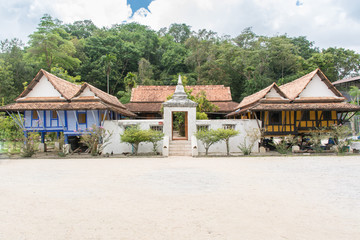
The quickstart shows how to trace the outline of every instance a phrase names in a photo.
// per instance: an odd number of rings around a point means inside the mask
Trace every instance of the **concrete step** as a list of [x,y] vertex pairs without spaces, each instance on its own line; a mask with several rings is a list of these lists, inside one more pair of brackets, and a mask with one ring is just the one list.
[[186,140],[179,140],[175,141],[170,141],[169,146],[169,155],[172,156],[190,156],[192,155],[191,148],[191,142]]
[[187,152],[169,152],[169,156],[192,156],[192,154]]

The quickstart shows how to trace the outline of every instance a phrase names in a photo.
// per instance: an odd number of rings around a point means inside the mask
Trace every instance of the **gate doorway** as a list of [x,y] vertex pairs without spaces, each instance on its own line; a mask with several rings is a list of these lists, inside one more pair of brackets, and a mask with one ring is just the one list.
[[188,112],[172,112],[172,140],[188,140]]

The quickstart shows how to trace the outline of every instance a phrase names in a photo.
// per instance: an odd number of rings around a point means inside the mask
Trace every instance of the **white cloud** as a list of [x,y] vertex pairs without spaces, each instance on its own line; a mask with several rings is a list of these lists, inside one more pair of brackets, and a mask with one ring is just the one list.
[[360,18],[358,12],[360,4],[351,0],[302,0],[303,5],[297,6],[295,0],[207,0],[154,0],[149,6],[150,13],[144,14],[143,8],[130,19],[131,9],[126,0],[104,0],[100,1],[90,0],[55,0],[51,1],[43,0],[0,0],[0,21],[5,24],[0,24],[0,39],[18,36],[22,38],[22,33],[28,35],[34,31],[42,15],[46,12],[67,23],[79,20],[90,19],[98,26],[108,26],[125,21],[135,21],[149,26],[156,30],[174,23],[185,23],[191,26],[195,30],[203,28],[217,32],[221,35],[237,36],[245,27],[252,27],[255,33],[269,36],[286,33],[290,36],[307,36],[308,40],[315,41],[316,45],[323,48],[333,46],[349,48],[360,51],[360,43],[356,40],[360,38]]
[[184,0],[180,1],[160,0],[155,0],[150,4],[149,9],[152,12],[145,17],[134,15],[134,20],[138,22],[152,26],[155,29],[168,26],[172,23],[185,23],[192,26],[194,30],[202,28],[210,29],[221,34],[229,34],[233,36],[240,34],[243,29],[247,27],[253,27],[253,30],[258,34],[264,35],[287,34],[291,36],[297,36],[304,35],[310,40],[315,42],[317,46],[326,48],[332,46],[352,48],[360,52],[360,43],[356,43],[360,35],[360,18],[353,14],[353,10],[350,4],[342,5],[342,1],[332,0],[315,0],[309,1],[303,0],[303,5],[297,6],[296,1],[286,0],[273,0],[271,1],[259,0],[248,1],[244,0]]

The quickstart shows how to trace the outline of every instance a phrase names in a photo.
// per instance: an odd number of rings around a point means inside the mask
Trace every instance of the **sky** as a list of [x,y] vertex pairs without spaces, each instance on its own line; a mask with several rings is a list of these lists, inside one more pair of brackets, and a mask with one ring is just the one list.
[[322,48],[335,47],[340,47],[354,50],[360,54],[360,1],[350,0],[211,0],[82,0],[0,0],[0,41],[9,38],[21,38],[26,44],[29,35],[35,31],[41,17],[46,13],[67,23],[72,23],[79,20],[91,19],[99,27],[129,22],[137,22],[149,26],[154,30],[158,30],[163,27],[168,27],[173,23],[184,23],[191,26],[192,30],[205,29],[217,32],[220,36],[225,35],[236,37],[244,28],[251,27],[256,34],[270,36],[281,34],[286,34],[291,37],[306,36],[308,40],[315,42],[315,46]]

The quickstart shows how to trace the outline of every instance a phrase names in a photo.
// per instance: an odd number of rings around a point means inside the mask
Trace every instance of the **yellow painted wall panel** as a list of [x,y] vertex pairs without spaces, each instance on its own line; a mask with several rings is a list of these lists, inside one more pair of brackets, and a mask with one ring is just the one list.
[[291,111],[291,124],[294,124],[294,111]]
[[315,120],[315,111],[310,111],[310,120]]
[[335,120],[337,119],[337,116],[336,111],[331,111],[332,119]]
[[274,127],[273,125],[273,129],[275,132],[279,131],[279,128],[276,124]]
[[301,121],[300,124],[301,127],[306,127],[306,121]]
[[286,124],[290,124],[290,112],[288,111],[286,111]]
[[297,120],[301,120],[301,111],[296,111],[297,116]]
[[291,127],[290,126],[286,126],[286,131],[289,131],[287,132],[291,131]]
[[311,121],[307,121],[307,125],[308,127],[312,127],[313,126],[313,122]]
[[323,120],[323,115],[321,115],[322,113],[322,111],[318,111],[318,120]]

